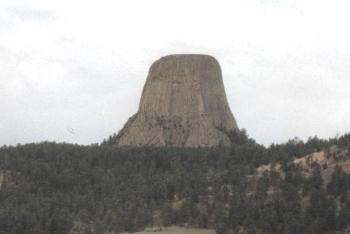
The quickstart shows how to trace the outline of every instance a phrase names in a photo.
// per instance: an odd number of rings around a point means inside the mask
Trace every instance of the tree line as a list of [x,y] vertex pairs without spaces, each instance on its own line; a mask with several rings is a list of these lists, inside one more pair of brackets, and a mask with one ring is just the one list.
[[[328,140],[324,140],[314,137],[305,142],[295,139],[282,144],[265,147],[256,143],[243,131],[239,133],[229,133],[234,146],[227,148],[189,148],[117,147],[113,146],[113,137],[100,144],[85,146],[49,142],[12,146],[4,146],[0,148],[0,172],[2,176],[0,191],[0,234],[44,234],[83,233],[130,232],[141,230],[147,226],[187,225],[206,228],[214,228],[219,234],[230,231],[236,233],[332,233],[347,230],[350,217],[350,204],[349,200],[350,176],[337,167],[331,176],[330,182],[324,182],[321,173],[321,168],[315,167],[311,176],[307,177],[290,160],[335,145],[339,147],[349,147],[350,134]],[[283,172],[268,172],[256,177],[255,168],[261,164],[283,162]]]

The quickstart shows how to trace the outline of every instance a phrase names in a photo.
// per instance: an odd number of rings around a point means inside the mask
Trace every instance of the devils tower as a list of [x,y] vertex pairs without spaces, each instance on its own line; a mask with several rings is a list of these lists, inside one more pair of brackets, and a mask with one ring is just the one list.
[[183,55],[171,55],[163,57],[156,61],[151,65],[145,85],[143,90],[139,108],[136,114],[129,118],[122,130],[118,133],[116,144],[120,146],[128,145],[137,146],[164,146],[187,147],[200,147],[231,146],[230,140],[226,133],[238,129],[236,122],[230,109],[227,100],[223,83],[220,65],[214,57],[207,55],[185,54]]

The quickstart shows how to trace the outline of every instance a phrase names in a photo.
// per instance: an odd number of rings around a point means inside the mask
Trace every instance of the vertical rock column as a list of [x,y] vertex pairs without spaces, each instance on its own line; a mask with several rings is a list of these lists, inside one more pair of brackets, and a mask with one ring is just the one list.
[[235,120],[228,104],[224,88],[220,66],[216,59],[207,55],[186,54],[182,55],[171,55],[163,57],[152,64],[143,91],[138,112],[130,118],[118,135],[116,144],[120,146],[126,145],[141,146],[164,146],[187,147],[199,147],[230,146],[231,142],[225,132],[234,130],[238,128]]

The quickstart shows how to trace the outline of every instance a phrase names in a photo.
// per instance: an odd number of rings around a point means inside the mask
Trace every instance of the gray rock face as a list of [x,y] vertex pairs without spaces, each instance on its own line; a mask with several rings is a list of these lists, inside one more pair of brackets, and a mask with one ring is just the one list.
[[184,55],[171,55],[163,57],[152,64],[143,91],[138,112],[131,117],[117,136],[117,145],[150,146],[202,147],[225,146],[232,145],[225,131],[231,131],[237,129],[237,125],[228,105],[222,79],[220,66],[216,59],[207,55],[186,54]]

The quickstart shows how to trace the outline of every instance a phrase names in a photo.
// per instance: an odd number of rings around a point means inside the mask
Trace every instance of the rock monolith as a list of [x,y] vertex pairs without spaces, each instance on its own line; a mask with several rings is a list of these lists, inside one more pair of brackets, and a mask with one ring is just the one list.
[[141,98],[140,104],[137,113],[130,118],[117,136],[117,140],[116,144],[120,146],[163,146],[186,147],[203,147],[230,146],[231,142],[227,134],[230,131],[235,131],[238,127],[228,104],[223,83],[220,65],[214,57],[208,55],[190,54],[181,54],[162,57],[151,65]]

